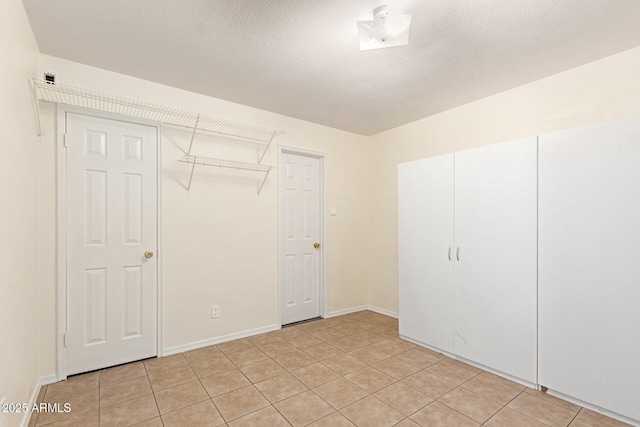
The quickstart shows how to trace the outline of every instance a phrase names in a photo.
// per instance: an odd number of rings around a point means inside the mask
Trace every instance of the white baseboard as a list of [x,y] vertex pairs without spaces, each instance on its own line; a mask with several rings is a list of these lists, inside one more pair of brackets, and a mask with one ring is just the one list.
[[40,386],[46,385],[58,382],[59,380],[57,375],[55,374],[48,374],[50,375],[45,375],[40,377]]
[[[58,376],[55,374],[50,374],[39,377],[36,383],[32,393],[29,403],[29,407],[33,408],[39,394],[42,386],[58,382]],[[29,411],[25,412],[20,426],[23,427],[28,427],[32,413],[33,412]]]
[[[29,401],[29,408],[32,408],[35,403],[39,393],[41,387],[40,378],[38,378],[34,387],[31,397]],[[28,427],[28,426],[32,413],[29,409],[29,411],[24,412],[24,414],[20,426],[23,427]]]
[[346,309],[334,311],[327,314],[327,318],[329,318],[343,315],[357,312],[367,310],[367,306],[357,306],[359,307],[354,307]]
[[344,315],[362,311],[368,310],[397,319],[399,314],[385,309],[374,306],[366,305],[362,305],[364,306],[359,306],[341,310],[339,310],[328,313],[327,318],[329,318]]
[[367,306],[367,309],[374,312],[394,318],[398,319],[399,316],[398,313],[394,312],[384,309],[374,306]]
[[[227,335],[210,339],[195,342],[173,347],[167,348],[162,351],[160,357],[168,356],[217,344],[270,332],[280,329],[280,325],[273,325],[264,327]],[[372,306],[364,305],[328,313],[327,318],[368,310],[394,318],[398,318],[398,314],[387,310]]]
[[272,325],[266,327],[258,328],[241,332],[214,338],[195,342],[173,347],[167,348],[162,351],[161,357],[167,356],[201,348],[226,342],[274,331],[280,329],[280,325]]

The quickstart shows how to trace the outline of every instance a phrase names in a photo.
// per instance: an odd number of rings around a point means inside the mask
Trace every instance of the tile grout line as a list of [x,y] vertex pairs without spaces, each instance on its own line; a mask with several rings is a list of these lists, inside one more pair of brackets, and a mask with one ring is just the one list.
[[[101,383],[100,374],[98,374],[98,426],[101,427],[99,426],[103,423],[101,418],[102,414],[101,401],[101,394],[102,396],[101,389]],[[145,368],[145,373],[146,371],[146,366]],[[144,362],[143,365],[144,367]]]
[[[313,390],[306,385],[306,384],[301,381],[294,375],[283,366],[271,357],[270,358],[269,360],[271,360],[283,369],[284,369],[285,373],[279,375],[283,375],[288,374],[295,378],[297,380],[306,387],[307,387],[307,390],[302,391],[286,398],[279,401],[280,402],[291,398],[299,395],[306,392],[307,391],[311,391]],[[274,404],[279,402],[272,402],[262,393],[263,392],[256,387],[255,388],[255,383],[253,383],[247,376],[247,378],[251,383],[256,390],[257,390],[276,412],[278,412],[283,419],[292,426],[293,424],[287,418]],[[315,360],[316,360],[316,363],[321,363],[321,362],[312,356],[300,349],[296,347],[296,348]],[[266,381],[270,379],[276,377],[271,377],[269,378],[263,380]],[[304,367],[300,367],[299,369],[303,368]],[[318,397],[322,399],[319,395]],[[306,365],[309,366],[311,365]]]
[[[466,370],[474,375],[456,385],[451,389],[407,415],[402,411],[393,404],[388,404],[382,401],[386,405],[403,416],[398,422],[402,422],[406,420],[411,420],[411,417],[436,402],[446,407],[450,410],[468,419],[475,421],[469,416],[447,405],[440,401],[444,396],[459,389],[488,400],[500,408],[480,425],[487,424],[507,408],[528,419],[547,425],[547,423],[526,414],[508,406],[515,400],[524,394],[537,398],[536,401],[553,404],[553,407],[573,412],[573,410],[550,399],[548,400],[539,396],[532,392],[526,387],[505,403],[497,402],[491,397],[492,393],[490,384],[500,385],[513,388],[507,383],[503,383],[496,378],[483,374],[489,372],[482,370],[476,372],[467,368],[464,362],[455,363],[457,360],[445,356],[441,359],[427,365],[423,367],[424,358],[403,359],[402,355],[417,349],[418,351],[422,348],[411,343],[411,347],[405,348],[398,353],[394,353],[401,347],[394,347],[395,344],[393,340],[405,341],[398,337],[396,332],[395,336],[388,336],[392,328],[397,328],[397,326],[391,326],[391,322],[376,322],[365,316],[352,316],[339,323],[333,323],[325,328],[309,328],[308,330],[302,329],[297,326],[286,328],[293,330],[295,327],[297,332],[285,334],[286,339],[280,334],[274,334],[272,338],[280,338],[282,343],[286,343],[290,346],[290,350],[279,355],[271,356],[264,351],[262,347],[269,344],[269,341],[260,341],[262,344],[258,344],[249,339],[252,337],[244,338],[252,347],[241,350],[226,352],[222,350],[216,345],[210,346],[218,348],[220,354],[208,357],[208,353],[204,353],[205,357],[202,361],[213,359],[214,357],[221,356],[230,362],[230,366],[234,367],[227,370],[203,377],[195,373],[195,367],[196,361],[192,361],[185,356],[186,352],[180,353],[185,362],[184,366],[189,368],[195,375],[195,380],[197,380],[199,385],[204,389],[209,401],[210,401],[221,416],[221,412],[204,386],[203,380],[210,376],[217,375],[234,370],[239,371],[251,387],[256,390],[265,401],[267,405],[236,418],[228,421],[221,417],[225,423],[237,420],[255,413],[263,409],[271,407],[284,419],[290,424],[289,420],[285,416],[275,405],[283,401],[294,398],[309,391],[316,397],[330,408],[332,412],[312,422],[316,422],[333,415],[337,414],[350,420],[343,412],[347,408],[369,397],[380,400],[375,394],[389,387],[399,384],[408,385],[403,383],[409,377],[422,373],[432,375],[444,381],[453,382],[443,376],[446,372],[435,373],[428,370],[434,366],[447,362],[459,369]],[[382,374],[389,378],[392,382],[377,390],[371,393],[364,389],[365,394],[362,398],[357,399],[340,409],[336,408],[325,399],[317,393],[315,389],[335,380],[346,380],[350,384],[361,389],[362,388],[346,376],[366,368],[373,368],[372,375]],[[320,383],[311,387],[305,383],[301,382],[304,386],[305,390],[293,394],[277,402],[271,402],[261,390],[255,385],[282,375],[289,375],[299,381],[301,380],[296,376],[295,372],[316,363],[327,369],[333,374],[337,375],[337,377]],[[271,362],[284,370],[281,373],[267,377],[255,382],[251,380],[243,370],[250,366],[258,364],[263,362]],[[283,364],[276,361],[275,358],[295,351],[297,350],[312,360],[310,364],[300,366],[290,370],[286,369]],[[347,372],[343,375],[324,363],[328,360],[334,357],[344,357],[346,356],[352,358],[361,363],[361,367]],[[235,362],[229,358],[230,355],[255,348],[265,355],[265,359],[255,361],[251,363],[240,366],[242,362],[242,356],[237,357]],[[479,393],[465,386],[480,376],[491,382],[486,384],[488,388],[487,394]],[[385,356],[379,360],[374,360],[375,356],[372,358],[366,358],[366,352],[360,355],[366,360],[362,360],[351,353],[367,347],[381,351]],[[328,358],[316,357],[311,354],[313,346],[325,345],[329,346],[322,350],[318,349],[315,354],[320,355],[324,354],[324,349],[332,353],[332,349],[340,353]],[[101,375],[98,378],[98,421],[100,426],[102,423],[102,417],[101,396],[102,384]],[[417,368],[418,370],[405,376],[402,372],[407,372],[408,367],[401,363],[397,365],[391,363],[387,365],[373,366],[392,359],[410,365],[413,369]],[[151,386],[151,392],[153,395],[160,422],[164,424],[156,396],[156,391]],[[575,421],[582,411],[583,407],[576,405],[578,409],[567,425]],[[206,401],[202,400],[168,412],[167,414],[193,406]],[[423,387],[419,388],[407,386],[412,390],[430,399],[432,398],[422,392]],[[147,381],[150,381],[150,374],[144,361],[140,361],[143,365],[146,375]],[[313,334],[323,332],[328,332],[324,335],[331,338],[324,339]],[[316,343],[302,345],[301,343],[312,341],[307,338],[313,337]],[[43,391],[43,401],[46,400],[46,396],[49,391],[46,387]],[[343,333],[343,336],[336,338],[331,332]],[[400,378],[385,372],[383,369],[396,374],[400,373]],[[128,380],[124,379],[112,384],[114,385],[126,382]],[[175,368],[170,367],[163,369],[157,372],[168,371]],[[78,391],[69,395],[81,394],[87,391]],[[378,346],[378,344],[388,340],[390,343]],[[166,390],[180,386],[179,384],[167,388]],[[350,344],[348,339],[352,339],[356,344]],[[337,341],[340,347],[337,347],[332,343]],[[231,393],[236,390],[231,390],[220,395]],[[39,415],[37,415],[35,423],[37,426]],[[597,419],[587,415],[588,419]],[[208,369],[215,370],[213,365]],[[87,412],[78,413],[78,416]],[[315,384],[314,380],[309,384]],[[385,351],[379,347],[386,348]],[[59,390],[66,390],[66,388],[62,388]],[[348,334],[341,331],[348,331]],[[248,360],[252,360],[250,355]],[[293,344],[294,341],[299,345]],[[149,421],[144,419],[142,422]],[[309,371],[312,376],[313,372]],[[604,421],[601,422],[608,424]]]
[[[182,355],[190,369],[193,371],[196,378],[205,391],[209,397],[209,399],[220,416],[223,420],[226,426],[227,422],[223,415],[206,388],[202,382],[203,378],[198,375],[195,370],[189,359],[184,354],[185,352],[179,354]],[[217,345],[213,345],[223,354],[226,358],[226,355],[221,351]],[[213,374],[212,376],[217,374]],[[163,422],[164,427],[164,421]],[[162,420],[162,416],[161,419]]]
[[521,415],[533,420],[541,424],[543,424],[550,427],[554,427],[541,420],[537,419],[536,419],[522,412],[515,408],[508,407],[507,405],[508,405],[522,395],[526,393],[529,388],[530,387],[527,387],[516,396],[508,402],[505,406]]
[[[154,390],[150,380],[149,373],[149,372],[145,363],[143,361],[143,366],[145,370],[146,374],[147,381],[149,382],[149,386],[151,389],[154,400],[158,414],[158,418],[159,418],[162,425],[164,426],[164,423],[157,400],[155,390]],[[153,417],[149,419],[149,420],[155,418],[156,417]],[[148,420],[144,420],[141,422],[147,421],[149,421]]]
[[[445,395],[438,397],[438,399],[434,400],[435,401],[444,406],[464,417],[480,425],[484,424],[480,422],[479,422],[472,418],[470,416],[463,413],[454,408],[439,400],[439,399]],[[499,412],[498,410],[496,413]],[[449,393],[444,393],[447,394]]]
[[[282,400],[286,400],[292,398],[308,391],[310,391],[316,396],[319,398],[331,408],[335,410],[332,413],[340,413],[343,417],[344,415],[339,410],[335,408],[328,402],[316,393],[313,389],[313,388],[308,386],[307,384],[303,383],[307,388],[307,390],[301,392],[288,397]],[[310,357],[315,360],[315,363],[319,363],[323,366],[324,366],[331,371],[338,375],[338,378],[344,378],[344,376],[339,376],[341,375],[334,371],[319,360],[308,353],[301,348],[293,344],[293,345],[296,349],[301,351]],[[300,367],[289,371],[283,366],[269,356],[272,361],[280,366],[284,369],[286,370],[284,371],[290,375],[291,375],[299,381],[300,381],[300,379],[296,377],[294,373],[293,372],[300,369],[303,369],[305,366]],[[260,391],[259,388],[258,390],[265,398],[276,411],[286,419],[288,419],[275,407],[275,403],[271,403]],[[326,341],[316,337],[315,338],[329,345]],[[249,378],[244,375],[252,384],[256,389],[255,385]],[[341,354],[346,354],[348,353],[344,351],[339,349],[337,349],[343,353]],[[372,394],[370,393],[368,394],[362,398],[363,399],[368,396],[372,396]],[[313,335],[306,332],[307,331],[302,331],[303,333],[314,336]],[[360,399],[356,401],[351,403],[352,404],[356,403],[357,401],[362,400]],[[356,385],[358,384],[353,383],[355,386],[360,387]],[[370,365],[364,364],[366,365],[364,366],[372,366]],[[318,384],[318,386],[322,385],[323,384]],[[287,343],[291,344],[291,341]],[[306,365],[306,366],[310,366],[311,364],[310,365]],[[258,363],[260,362],[256,362],[254,363]],[[241,371],[243,374],[245,373]],[[345,378],[345,379],[349,381],[349,380]],[[327,416],[331,415],[331,414],[327,415]],[[240,370],[239,366],[238,369]],[[317,421],[316,419],[314,422]],[[295,335],[298,336],[300,335]],[[360,348],[362,347],[357,347]],[[327,382],[323,383],[324,384]]]
[[[250,379],[247,376],[238,366],[237,368],[240,372],[247,380],[251,385],[265,400],[269,405],[270,406],[275,410],[286,420],[286,417],[278,411],[278,410],[270,400],[263,394],[261,390],[260,390],[256,387],[254,382]],[[246,416],[256,412],[265,408],[261,408],[259,409],[251,412],[247,414],[245,414],[240,417],[239,417],[235,419],[239,419]],[[277,365],[277,362],[270,357],[269,358],[268,360],[273,360]],[[227,422],[225,418],[225,422]],[[280,366],[279,363],[278,366]],[[296,326],[291,326],[294,327]],[[258,363],[260,362],[255,362]]]

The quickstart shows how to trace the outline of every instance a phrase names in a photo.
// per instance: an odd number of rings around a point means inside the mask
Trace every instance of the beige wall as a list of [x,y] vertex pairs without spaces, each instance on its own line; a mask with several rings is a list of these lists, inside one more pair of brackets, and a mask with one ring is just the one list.
[[[37,228],[38,198],[38,148],[27,80],[37,69],[38,51],[20,0],[4,1],[0,18],[0,113],[3,136],[0,146],[0,399],[5,398],[5,403],[29,403],[40,374],[39,359],[40,334],[39,329],[38,254],[39,250]],[[6,425],[19,425],[22,414],[0,414],[6,416]]]
[[[190,193],[185,189],[190,167],[177,161],[188,147],[190,132],[165,128],[162,141],[162,250],[163,348],[169,349],[277,324],[277,219],[277,173],[270,176],[260,196],[256,195],[257,176],[249,174],[197,168]],[[239,105],[48,56],[41,55],[41,70],[55,72],[58,82],[273,129],[284,130],[287,134],[273,140],[279,144],[327,153],[327,185],[328,265],[328,312],[334,312],[364,305],[366,301],[366,250],[367,138],[362,136]],[[46,374],[55,372],[55,210],[55,155],[52,108],[44,108],[44,119],[46,130],[42,163],[44,179],[40,183],[45,215],[43,234],[45,238],[42,261],[45,274],[43,294],[43,362]],[[194,146],[197,153],[229,157],[240,160],[256,161],[256,145],[217,143],[205,136],[200,136]],[[272,145],[263,162],[277,164],[278,147]],[[220,306],[220,319],[210,320],[210,308],[214,303]],[[338,216],[328,216],[329,208],[336,208]]]
[[[55,158],[54,111],[49,107],[43,108],[44,141],[37,144],[25,78],[36,74],[38,60],[41,71],[55,71],[59,82],[285,131],[288,135],[277,138],[276,143],[327,153],[327,210],[337,208],[338,216],[328,216],[328,312],[369,305],[397,313],[397,213],[396,168],[398,163],[574,126],[640,113],[640,47],[368,138],[56,58],[38,54],[20,0],[11,0],[0,16],[2,59],[0,113],[5,119],[5,140],[0,146],[0,196],[2,213],[0,231],[2,268],[0,274],[0,324],[20,326],[0,328],[0,397],[17,403],[29,399],[39,374],[55,374],[55,279],[56,275]],[[210,171],[197,172],[190,193],[184,189],[189,169],[176,161],[188,145],[188,133],[166,129],[162,141],[162,199],[163,347],[169,349],[277,324],[277,177],[271,176],[260,196],[255,195],[256,177]],[[249,160],[255,157],[254,147],[208,142],[200,144],[198,150]],[[221,319],[210,320],[209,309],[212,304],[220,304]],[[277,148],[273,147],[264,161],[271,164],[277,163]]]
[[538,134],[640,113],[640,47],[631,50],[456,108],[371,137],[369,149],[369,229],[368,270],[368,304],[394,312],[398,311],[397,214],[397,164],[403,162]]

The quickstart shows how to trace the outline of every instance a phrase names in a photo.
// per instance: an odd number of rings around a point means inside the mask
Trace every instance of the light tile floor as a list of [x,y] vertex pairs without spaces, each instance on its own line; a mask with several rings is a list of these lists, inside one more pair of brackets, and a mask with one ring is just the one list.
[[43,387],[38,398],[39,402],[71,404],[71,413],[33,413],[30,426],[67,426],[253,426],[430,426],[532,426],[605,427],[627,425],[597,413],[520,385],[398,338],[398,320],[368,311],[309,322],[269,333],[158,359],[151,359],[73,377],[65,381]]

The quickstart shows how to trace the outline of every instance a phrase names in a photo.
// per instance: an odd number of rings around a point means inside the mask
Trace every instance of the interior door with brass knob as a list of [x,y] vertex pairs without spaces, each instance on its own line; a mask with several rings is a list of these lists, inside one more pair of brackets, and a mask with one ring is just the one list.
[[291,153],[282,153],[279,166],[281,191],[280,239],[282,251],[280,257],[281,268],[280,293],[282,325],[320,316],[320,267],[321,263],[320,224],[320,159]]
[[67,326],[65,333],[67,375],[89,371],[155,356],[157,351],[157,258],[153,254],[157,244],[157,128],[88,116],[67,112],[66,116],[67,134],[66,163],[67,197],[67,302],[66,306]]

